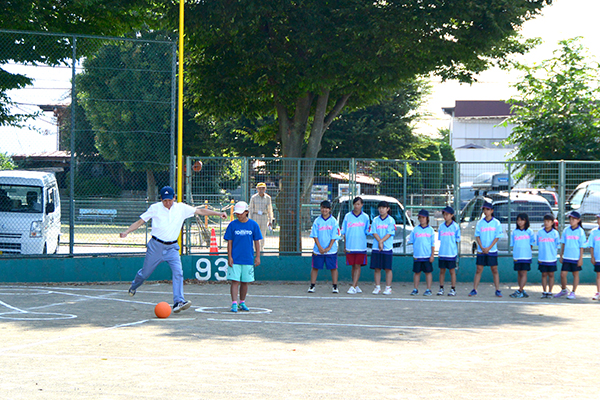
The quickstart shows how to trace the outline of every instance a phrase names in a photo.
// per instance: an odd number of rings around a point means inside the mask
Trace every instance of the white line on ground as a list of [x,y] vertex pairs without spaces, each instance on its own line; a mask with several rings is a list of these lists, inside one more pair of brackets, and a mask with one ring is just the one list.
[[0,300],[0,305],[2,305],[8,308],[21,313],[27,313],[27,311],[14,307]]

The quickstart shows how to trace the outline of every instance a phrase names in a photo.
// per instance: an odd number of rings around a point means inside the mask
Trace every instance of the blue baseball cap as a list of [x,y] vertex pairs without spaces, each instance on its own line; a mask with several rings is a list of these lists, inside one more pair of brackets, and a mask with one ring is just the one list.
[[169,186],[164,186],[166,187],[161,188],[160,192],[161,198],[162,200],[169,199],[173,199],[174,197],[174,190],[173,188]]
[[494,208],[492,204],[488,202],[484,202],[483,206],[481,207],[483,208],[487,208],[493,210]]
[[418,216],[429,217],[429,212],[427,210],[423,209],[421,209],[418,214]]
[[449,214],[455,214],[455,212],[453,208],[449,206],[446,207],[441,211]]
[[568,217],[572,217],[574,218],[581,219],[581,218],[580,214],[576,211],[571,211],[568,215]]

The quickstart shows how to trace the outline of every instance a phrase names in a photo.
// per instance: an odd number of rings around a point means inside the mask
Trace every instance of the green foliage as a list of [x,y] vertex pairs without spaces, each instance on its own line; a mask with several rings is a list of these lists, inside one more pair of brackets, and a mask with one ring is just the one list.
[[[52,65],[71,64],[73,39],[70,37],[43,35],[51,32],[69,34],[119,35],[141,26],[153,17],[149,7],[153,2],[149,0],[78,0],[58,1],[21,0],[11,1],[0,8],[0,27],[12,31],[0,31],[0,66],[9,62]],[[0,126],[5,125],[17,126],[30,116],[23,114],[10,114],[10,101],[6,92],[12,89],[22,88],[33,83],[27,76],[17,73],[10,73],[0,67]],[[41,33],[21,32],[14,31],[37,31]]]
[[[104,46],[95,54],[87,58],[83,64],[84,72],[77,76],[78,99],[94,132],[95,145],[101,155],[108,160],[123,161],[130,171],[160,171],[168,168],[170,159],[170,144],[172,63],[172,44],[124,41],[110,43]],[[147,35],[154,39],[158,34]]]
[[[585,57],[586,49],[575,39],[560,41],[560,49],[555,52],[553,57],[532,66],[516,65],[517,69],[524,73],[524,77],[516,86],[520,96],[511,99],[512,109],[515,114],[508,122],[516,124],[507,142],[518,145],[512,160],[521,161],[568,160],[600,160],[600,110],[598,82],[598,63]],[[545,165],[530,164],[525,167],[521,174],[531,176],[536,184],[556,186],[557,182],[549,182],[550,175],[544,172]],[[581,180],[597,178],[599,173],[588,173],[586,177],[580,175]],[[594,168],[583,168],[582,170],[594,171]]]
[[11,157],[7,154],[5,153],[0,153],[0,170],[11,170],[16,168],[16,166],[13,161]]
[[[549,1],[496,0],[480,1],[467,0],[410,2],[393,0],[383,2],[344,0],[333,1],[313,0],[304,1],[258,0],[242,1],[216,0],[189,4],[186,9],[187,61],[190,99],[197,110],[213,115],[228,116],[234,113],[252,117],[273,112],[276,102],[286,108],[291,118],[299,100],[308,93],[319,95],[328,90],[333,100],[349,94],[348,106],[355,107],[374,104],[384,93],[419,74],[437,73],[444,77],[470,81],[472,74],[488,68],[494,59],[503,59],[508,52],[524,52],[528,46],[515,42],[515,28],[538,13]],[[175,21],[177,10],[174,3],[170,20]]]

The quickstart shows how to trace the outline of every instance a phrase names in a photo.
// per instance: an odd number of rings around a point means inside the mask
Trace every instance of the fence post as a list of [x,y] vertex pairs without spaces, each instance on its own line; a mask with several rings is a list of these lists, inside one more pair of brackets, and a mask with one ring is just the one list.
[[[408,210],[407,201],[407,161],[402,162],[404,166],[403,175],[403,196],[404,208],[405,216],[409,218],[411,218],[410,217],[407,212],[410,211],[412,216],[412,210]],[[406,225],[409,221],[404,221],[403,228],[403,254],[406,254],[406,243],[407,239],[406,234]]]
[[[172,51],[172,60],[171,83],[171,113],[170,136],[171,136],[170,143],[170,162],[171,166],[170,179],[170,183],[171,187],[176,187],[176,168],[181,166],[176,165],[177,161],[175,155],[175,143],[176,123],[177,93],[177,42],[174,41]],[[177,188],[177,190],[182,190],[182,188]]]
[[301,227],[302,219],[302,210],[301,187],[301,159],[297,159],[297,176],[296,180],[297,188],[296,187],[297,193],[296,197],[297,199],[296,226],[297,232],[296,251],[300,253],[302,252],[302,225]]
[[508,162],[507,166],[508,178],[508,212],[507,235],[507,249],[510,253],[511,245],[511,229],[512,213],[511,201],[512,179],[512,174],[511,176],[512,168],[512,163]]
[[242,197],[243,198],[239,199],[244,201],[249,202],[249,184],[250,180],[248,174],[249,176],[249,168],[248,164],[249,162],[248,157],[243,157],[241,160],[242,164],[241,169],[242,173],[241,180],[242,193],[241,194]]
[[75,160],[75,134],[76,130],[75,123],[76,123],[75,118],[76,112],[75,108],[76,102],[76,88],[75,84],[76,80],[76,71],[75,67],[77,56],[77,38],[73,37],[72,59],[71,98],[71,105],[70,109],[71,113],[70,152],[70,178],[69,221],[69,255],[73,256],[74,252],[74,218],[75,208],[74,204],[75,178],[76,161]]
[[559,162],[559,196],[560,202],[559,200],[558,219],[560,233],[564,230],[565,224],[565,213],[566,191],[566,163],[564,159]]
[[[359,194],[357,194],[356,179],[356,161],[355,157],[350,159],[349,172],[349,193],[350,201],[353,201],[351,200]],[[348,203],[351,204],[353,203]]]

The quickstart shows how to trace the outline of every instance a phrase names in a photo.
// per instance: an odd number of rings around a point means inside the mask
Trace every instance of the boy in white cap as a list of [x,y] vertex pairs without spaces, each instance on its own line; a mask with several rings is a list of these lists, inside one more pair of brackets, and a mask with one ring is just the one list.
[[263,238],[258,224],[253,220],[248,217],[248,203],[241,201],[234,205],[234,214],[237,219],[230,222],[225,232],[224,239],[227,240],[228,266],[227,279],[231,281],[231,295],[232,301],[231,312],[238,312],[238,308],[242,311],[250,311],[245,302],[248,289],[249,283],[254,281],[254,267],[260,265],[260,240]]
[[143,266],[137,273],[129,291],[129,296],[134,296],[136,291],[151,274],[160,263],[164,261],[168,263],[172,271],[173,293],[174,301],[173,312],[177,313],[190,307],[192,302],[184,300],[183,287],[183,273],[177,240],[179,236],[183,223],[186,219],[195,215],[217,215],[226,220],[228,214],[201,208],[196,208],[183,203],[174,202],[174,189],[166,185],[160,190],[161,202],[152,204],[141,216],[139,220],[135,222],[125,231],[119,234],[122,239],[152,218],[152,237],[148,244]]

